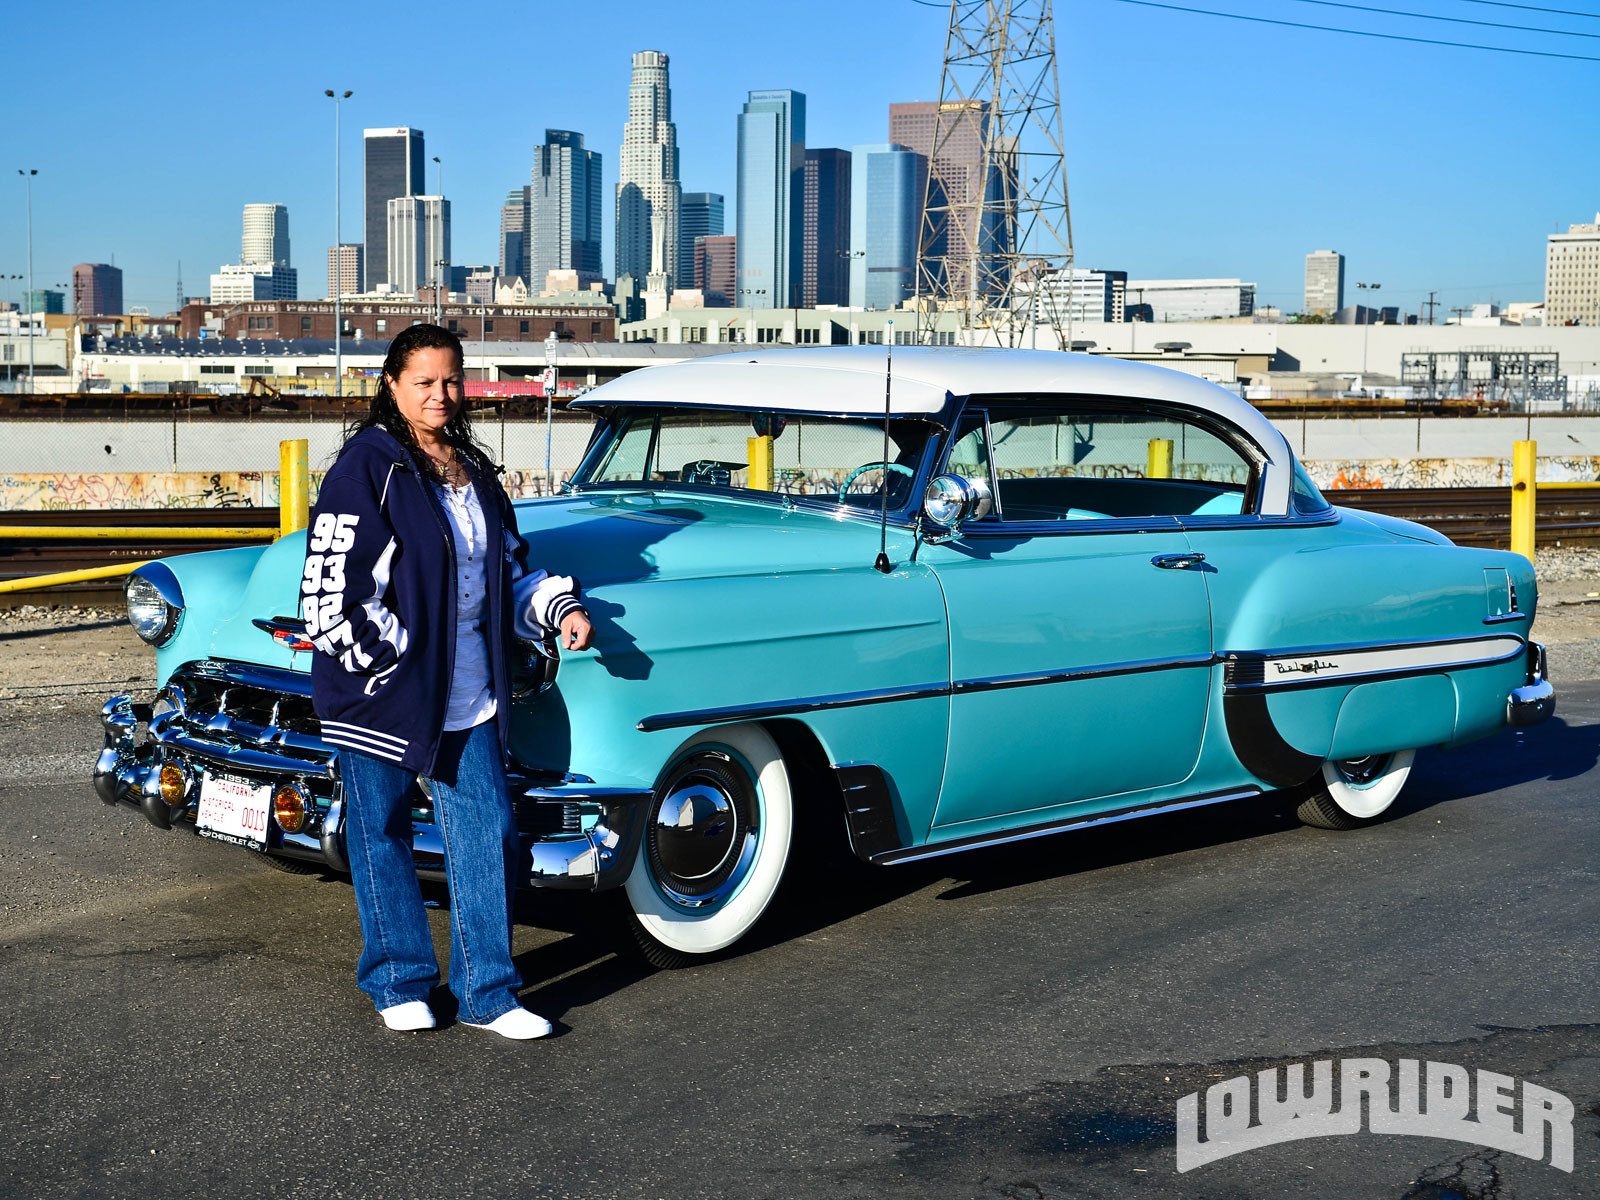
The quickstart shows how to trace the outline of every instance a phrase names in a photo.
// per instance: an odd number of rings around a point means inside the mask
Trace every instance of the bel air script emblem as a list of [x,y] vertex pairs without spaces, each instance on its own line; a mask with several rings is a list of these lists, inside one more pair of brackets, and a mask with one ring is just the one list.
[[1278,662],[1274,664],[1279,675],[1297,673],[1314,674],[1322,670],[1335,669],[1337,664],[1328,660],[1313,659],[1299,661],[1290,663]]

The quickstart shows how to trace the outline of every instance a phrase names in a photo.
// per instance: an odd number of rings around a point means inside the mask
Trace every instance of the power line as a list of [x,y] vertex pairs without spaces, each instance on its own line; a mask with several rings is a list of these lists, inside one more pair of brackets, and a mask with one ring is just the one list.
[[1373,13],[1397,17],[1429,20],[1518,31],[1530,33],[1591,38],[1600,38],[1600,34],[1488,21],[1484,21],[1349,3],[1338,0],[1296,0],[1301,3]]
[[1568,10],[1516,3],[1512,3],[1508,0],[1463,0],[1463,2],[1475,3],[1497,7],[1549,13],[1557,15],[1564,15],[1600,19],[1600,13],[1572,10]]
[[1281,26],[1380,39],[1422,44],[1579,61],[1600,62],[1600,57],[1458,42],[1296,22],[1188,7],[1149,0],[1114,0],[1120,3]]

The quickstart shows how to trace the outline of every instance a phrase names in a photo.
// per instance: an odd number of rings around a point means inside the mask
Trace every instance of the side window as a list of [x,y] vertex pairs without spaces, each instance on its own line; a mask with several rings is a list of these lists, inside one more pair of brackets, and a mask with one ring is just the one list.
[[[1089,400],[1060,403],[995,404],[989,409],[989,458],[993,464],[997,517],[1005,522],[1062,522],[1114,518],[1191,515],[1237,515],[1245,510],[1253,464],[1234,446],[1202,425],[1160,412],[1141,412]],[[963,433],[952,448],[949,469],[959,471],[969,458],[981,461],[983,426],[979,424]]]

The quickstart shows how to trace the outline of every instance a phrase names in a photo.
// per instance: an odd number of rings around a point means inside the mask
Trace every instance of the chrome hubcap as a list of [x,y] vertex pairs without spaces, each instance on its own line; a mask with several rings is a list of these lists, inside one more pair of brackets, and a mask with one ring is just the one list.
[[1368,786],[1381,776],[1392,758],[1392,755],[1371,755],[1353,759],[1334,762],[1335,769],[1344,781],[1353,786],[1360,787]]
[[757,798],[744,770],[724,753],[704,750],[681,763],[672,772],[646,831],[646,855],[657,887],[670,900],[686,908],[701,908],[722,900],[741,884],[753,859],[757,840]]

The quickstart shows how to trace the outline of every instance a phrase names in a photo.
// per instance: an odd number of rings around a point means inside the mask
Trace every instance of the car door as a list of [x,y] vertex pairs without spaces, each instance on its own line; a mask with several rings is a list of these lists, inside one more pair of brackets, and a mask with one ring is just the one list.
[[1213,650],[1205,571],[1178,522],[1185,512],[1239,512],[1249,501],[1252,465],[1240,451],[1175,413],[1104,400],[1046,398],[991,402],[967,413],[952,435],[946,470],[985,479],[994,498],[994,512],[921,554],[943,586],[950,625],[952,701],[945,774],[934,825],[948,837],[1051,819],[1054,808],[1124,807],[1141,793],[1183,783],[1194,770],[1204,737]]

